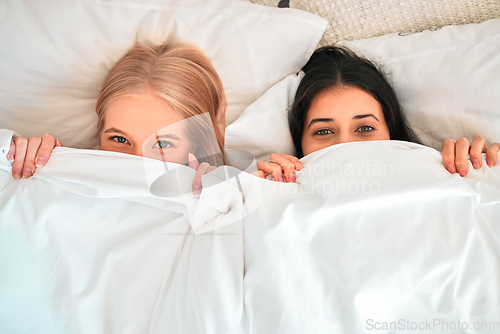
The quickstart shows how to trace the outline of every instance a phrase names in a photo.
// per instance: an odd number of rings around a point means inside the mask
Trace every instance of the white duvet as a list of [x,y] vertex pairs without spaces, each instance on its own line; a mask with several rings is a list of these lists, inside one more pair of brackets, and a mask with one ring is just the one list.
[[5,156],[12,133],[3,130],[0,140],[0,333],[374,333],[424,332],[429,333],[494,333],[500,331],[500,167],[483,167],[464,178],[449,174],[442,165],[440,153],[424,146],[396,141],[341,144],[315,153],[302,160],[306,167],[299,173],[297,184],[279,184],[225,166],[203,177],[204,189],[199,199],[189,194],[194,171],[186,167],[110,152],[56,148],[48,164],[27,180],[13,180]]
[[245,310],[251,322],[250,333],[499,333],[500,327],[500,167],[484,167],[465,178],[449,174],[442,165],[440,153],[430,148],[409,143],[388,141],[380,142],[342,144],[313,154],[302,160],[306,166],[299,177],[297,185],[265,185],[261,207],[244,221],[245,250],[245,275],[244,280]]

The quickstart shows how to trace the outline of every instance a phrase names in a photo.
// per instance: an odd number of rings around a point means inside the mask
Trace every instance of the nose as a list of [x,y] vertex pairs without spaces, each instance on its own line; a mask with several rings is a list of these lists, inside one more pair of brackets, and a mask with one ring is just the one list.
[[142,151],[142,147],[138,146],[134,148],[132,154],[138,156],[143,156]]
[[345,133],[343,133],[339,134],[338,139],[338,140],[337,144],[344,143],[352,142],[356,141],[356,140],[352,134],[343,132]]

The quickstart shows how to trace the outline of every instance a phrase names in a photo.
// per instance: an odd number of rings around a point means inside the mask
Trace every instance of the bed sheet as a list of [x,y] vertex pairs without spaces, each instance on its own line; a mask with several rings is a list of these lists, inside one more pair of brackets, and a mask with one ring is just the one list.
[[500,168],[483,166],[480,170],[472,171],[465,178],[449,174],[442,165],[440,152],[421,145],[395,141],[340,144],[317,152],[302,159],[306,167],[299,173],[296,184],[263,184],[263,198],[259,209],[247,217],[244,222],[245,256],[244,294],[246,315],[252,320],[248,333],[497,333],[500,327]]
[[[10,163],[4,160],[12,132],[4,131],[0,133],[1,150],[0,170],[0,333],[219,333],[238,331],[243,310],[242,305],[243,248],[241,219],[233,219],[227,224],[228,214],[220,215],[218,209],[236,214],[239,210],[233,199],[241,201],[239,189],[231,193],[231,182],[219,183],[205,189],[209,199],[212,191],[219,192],[218,201],[203,205],[203,199],[192,196],[190,182],[175,182],[193,178],[194,170],[187,167],[110,152],[56,148],[47,166],[38,170],[31,179],[14,180],[10,174]],[[163,193],[154,192],[155,180],[163,180]],[[167,175],[165,168],[175,175],[164,180],[158,176]]]
[[[441,333],[444,326],[469,326],[451,332],[464,333],[495,333],[500,323],[500,226],[500,167],[483,167],[464,178],[449,174],[442,165],[440,153],[430,148],[410,143],[391,141],[340,144],[314,153],[302,159],[306,167],[298,173],[297,184],[280,184],[223,166],[203,177],[203,192],[198,199],[189,192],[194,171],[186,167],[117,153],[57,148],[48,164],[27,180],[11,180],[9,163],[4,157],[12,132],[0,133],[0,299],[0,332],[29,333],[344,333],[402,332],[413,330]],[[166,172],[165,167],[173,174],[158,188],[152,187]],[[483,331],[472,330],[473,326],[483,326]]]

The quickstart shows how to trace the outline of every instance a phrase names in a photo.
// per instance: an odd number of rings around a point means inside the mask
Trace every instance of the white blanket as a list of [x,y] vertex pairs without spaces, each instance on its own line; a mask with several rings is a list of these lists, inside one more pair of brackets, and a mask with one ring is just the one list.
[[[14,180],[10,174],[11,166],[5,158],[12,132],[2,131],[0,135],[0,317],[0,333],[211,333],[222,333],[239,326],[242,313],[243,250],[241,216],[243,209],[240,190],[229,181],[216,183],[218,173],[211,173],[212,187],[207,187],[199,200],[190,193],[194,170],[184,166],[110,152],[56,148],[47,165],[39,169],[31,179]],[[157,196],[151,190],[155,180],[162,175],[169,176],[164,180],[164,196]],[[203,235],[198,236],[192,231],[205,228]],[[217,201],[209,200],[214,191],[218,194]]]
[[244,222],[245,252],[245,271],[244,286],[246,315],[251,319],[250,333],[498,333],[500,325],[500,166],[489,168],[485,165],[465,178],[449,174],[442,165],[441,154],[433,149],[410,143],[386,141],[342,144],[322,150],[301,160],[306,166],[297,178],[298,184],[264,184],[262,206]]
[[[392,141],[342,144],[315,153],[302,160],[307,167],[299,173],[297,184],[281,184],[223,167],[204,177],[202,194],[199,199],[190,194],[193,171],[186,167],[117,153],[56,148],[48,164],[27,180],[13,180],[5,156],[11,133],[5,130],[0,137],[0,333],[309,333],[444,332],[443,325],[456,329],[452,333],[473,333],[473,326],[483,326],[481,333],[492,333],[500,329],[500,229],[500,167],[483,167],[464,178],[450,174],[442,167],[440,152],[415,144]],[[164,174],[163,185],[153,184]]]

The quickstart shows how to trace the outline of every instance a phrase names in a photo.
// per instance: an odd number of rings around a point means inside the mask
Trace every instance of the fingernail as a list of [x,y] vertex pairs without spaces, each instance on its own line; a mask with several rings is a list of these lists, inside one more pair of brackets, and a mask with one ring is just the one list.
[[466,176],[467,173],[465,169],[459,169],[458,171],[459,175],[463,177]]
[[10,161],[11,163],[14,159],[14,158],[13,154],[7,154],[6,159]]
[[200,185],[196,185],[194,186],[193,187],[193,194],[195,195],[199,195],[201,193],[201,189],[202,189]]
[[280,175],[279,177],[278,175],[278,180],[276,181],[280,182],[283,182],[284,180],[282,175]]
[[475,169],[476,169],[480,168],[479,161],[477,160],[472,160],[472,164]]
[[301,170],[303,168],[303,164],[299,161],[300,162],[296,162],[294,165],[296,169],[297,170]]
[[487,159],[486,162],[489,167],[492,167],[493,165],[493,160],[491,159]]
[[32,170],[28,168],[24,168],[23,171],[23,175],[26,177],[28,177],[32,175]]
[[45,162],[45,159],[40,157],[38,157],[35,162],[35,164],[37,167],[41,167],[44,166]]
[[14,171],[13,174],[14,179],[20,179],[22,176],[21,172],[19,171]]
[[446,165],[446,169],[451,173],[453,174],[457,172],[456,171],[453,165]]
[[295,180],[295,176],[292,174],[289,174],[285,175],[285,178],[287,182],[294,182]]

